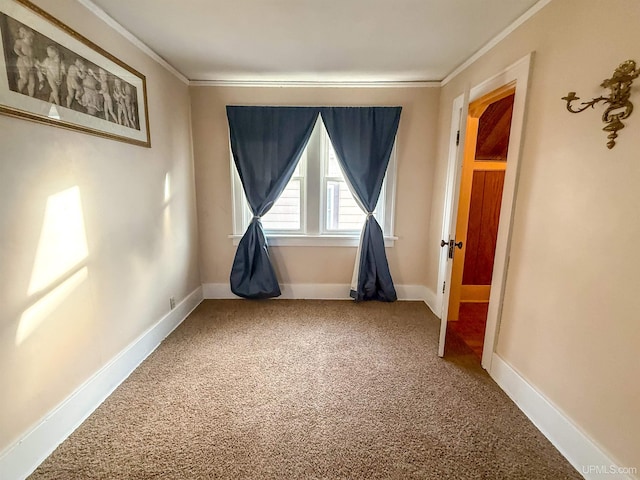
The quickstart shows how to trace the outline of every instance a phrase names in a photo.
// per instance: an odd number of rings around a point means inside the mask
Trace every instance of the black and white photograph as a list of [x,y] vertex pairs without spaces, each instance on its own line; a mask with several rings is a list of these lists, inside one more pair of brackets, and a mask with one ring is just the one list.
[[149,147],[148,123],[146,113],[145,77],[107,53],[41,10],[25,0],[0,0],[0,38],[2,45],[0,72],[0,112],[57,125]]

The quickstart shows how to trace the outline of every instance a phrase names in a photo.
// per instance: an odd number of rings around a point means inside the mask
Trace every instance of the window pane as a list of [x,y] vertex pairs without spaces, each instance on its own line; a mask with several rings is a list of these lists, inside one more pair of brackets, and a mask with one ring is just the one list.
[[338,162],[337,156],[333,147],[330,140],[327,137],[327,151],[328,155],[327,168],[327,177],[333,177],[344,178]]
[[292,176],[294,177],[298,177],[302,175],[301,170],[302,172],[302,165],[306,163],[307,159],[307,152],[308,144],[303,151]]
[[265,230],[301,230],[301,179],[294,178],[289,183],[281,195],[267,214],[262,217],[262,223]]
[[362,210],[357,204],[348,188],[346,182],[342,181],[327,181],[327,186],[326,197],[327,201],[326,224],[326,229],[336,231],[356,231],[361,230],[366,216]]

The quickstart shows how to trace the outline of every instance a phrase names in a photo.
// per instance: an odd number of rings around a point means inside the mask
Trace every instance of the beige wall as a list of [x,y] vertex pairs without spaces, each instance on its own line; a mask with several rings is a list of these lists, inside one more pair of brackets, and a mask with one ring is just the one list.
[[[0,115],[0,306],[0,451],[11,444],[168,311],[170,295],[179,301],[199,285],[193,168],[189,122],[189,88],[74,1],[70,0],[39,0],[37,4],[147,76],[151,137],[153,148],[149,149]],[[165,175],[170,175],[170,196],[165,201]]]
[[[640,236],[639,196],[640,186],[640,115],[636,111],[626,123],[613,150],[608,150],[601,120],[602,106],[575,116],[567,112],[561,97],[574,90],[586,100],[601,94],[600,81],[610,76],[619,63],[628,59],[640,60],[640,3],[636,0],[555,0],[441,90],[439,144],[429,242],[429,256],[435,260],[438,255],[452,100],[468,86],[475,86],[530,52],[535,51],[526,119],[509,270],[497,353],[561,410],[621,465],[640,467],[640,385],[639,379],[640,307],[638,271],[640,251],[633,247]],[[427,286],[436,290],[437,263],[429,263]],[[636,82],[632,102],[640,102],[640,82]]]
[[[395,233],[399,238],[394,247],[386,249],[392,275],[397,284],[425,284],[428,260],[424,248],[424,239],[427,233],[436,137],[436,129],[439,88],[307,88],[191,87],[197,196],[201,254],[202,283],[227,283],[235,249],[228,235],[232,233],[232,213],[228,133],[225,106],[230,104],[245,105],[401,105],[403,109],[398,133],[397,156],[398,166]],[[293,283],[350,284],[356,252],[356,247],[271,247],[270,251],[281,283]]]
[[[187,87],[72,0],[37,0],[40,5],[147,76],[152,149],[146,149],[0,115],[0,273],[0,392],[0,452],[14,441],[169,310],[169,295],[180,301],[200,283],[227,283],[235,248],[227,237],[232,232],[230,169],[225,104],[278,105],[403,105],[403,112],[398,137],[397,245],[387,250],[394,280],[399,284],[420,284],[436,291],[445,172],[452,100],[467,86],[474,86],[532,51],[536,52],[527,112],[510,266],[497,352],[623,466],[640,466],[638,354],[640,297],[636,272],[640,257],[632,242],[640,235],[637,204],[640,181],[640,112],[632,115],[613,150],[606,150],[599,108],[576,116],[567,113],[560,98],[572,89],[585,98],[600,95],[599,83],[624,59],[640,59],[640,3],[635,0],[556,0],[442,89],[428,88],[254,88],[198,87]],[[282,283],[349,283],[356,248],[275,247],[271,249]],[[199,238],[197,233],[189,123],[193,120]],[[170,197],[165,201],[165,177],[170,177]],[[199,263],[197,252],[198,237],[202,253]]]

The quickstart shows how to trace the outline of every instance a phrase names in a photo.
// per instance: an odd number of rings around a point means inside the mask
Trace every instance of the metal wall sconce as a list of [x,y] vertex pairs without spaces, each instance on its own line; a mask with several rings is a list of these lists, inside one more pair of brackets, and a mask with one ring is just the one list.
[[625,126],[622,121],[630,116],[633,110],[633,105],[630,100],[631,88],[634,79],[640,76],[640,69],[636,68],[636,62],[632,60],[628,60],[618,66],[611,78],[605,80],[601,83],[601,87],[608,88],[611,92],[608,97],[601,96],[586,102],[582,102],[576,110],[572,108],[571,103],[581,98],[576,96],[576,92],[569,92],[567,96],[561,98],[567,102],[567,110],[573,113],[579,113],[590,107],[593,108],[597,103],[602,102],[609,105],[606,109],[602,116],[602,120],[606,124],[603,130],[609,133],[607,147],[611,150],[615,145],[615,141],[618,136],[617,132]]

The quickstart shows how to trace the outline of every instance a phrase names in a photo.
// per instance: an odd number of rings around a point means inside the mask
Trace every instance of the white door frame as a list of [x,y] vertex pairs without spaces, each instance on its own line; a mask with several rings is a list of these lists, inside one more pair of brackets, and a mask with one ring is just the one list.
[[[460,145],[464,145],[463,139],[466,135],[466,119],[469,104],[481,97],[507,84],[515,83],[515,92],[507,161],[494,261],[493,272],[482,358],[482,367],[490,371],[493,354],[497,341],[509,260],[509,254],[520,162],[524,122],[529,79],[533,56],[532,52],[501,72],[472,88],[469,93],[454,99],[454,114],[457,99],[467,97],[463,104],[464,121],[462,126],[465,135],[461,135]],[[459,159],[464,149],[459,147],[456,155],[449,154],[449,172],[454,178],[447,177],[444,218],[449,219],[448,223],[454,222],[453,230],[450,226],[444,235],[455,232],[455,221],[457,214],[460,178],[460,168],[456,168],[457,164],[461,166]],[[440,274],[438,292],[442,291],[443,282],[447,282],[442,297],[442,311],[440,341],[438,353],[441,357],[444,353],[451,272],[451,263],[441,253],[440,260]]]

